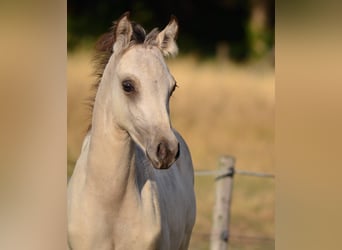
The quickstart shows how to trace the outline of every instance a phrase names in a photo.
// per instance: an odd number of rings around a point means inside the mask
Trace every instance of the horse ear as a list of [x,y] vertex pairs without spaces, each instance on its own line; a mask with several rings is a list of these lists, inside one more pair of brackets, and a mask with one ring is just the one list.
[[168,56],[169,55],[174,56],[178,53],[178,49],[177,45],[175,41],[178,30],[178,26],[177,22],[176,17],[172,16],[171,17],[169,24],[158,34],[156,39],[158,46],[162,52],[164,56]]
[[130,42],[133,31],[131,23],[129,19],[129,12],[127,12],[122,15],[118,21],[114,33],[115,31],[115,42],[113,46],[113,50],[115,54],[126,48]]

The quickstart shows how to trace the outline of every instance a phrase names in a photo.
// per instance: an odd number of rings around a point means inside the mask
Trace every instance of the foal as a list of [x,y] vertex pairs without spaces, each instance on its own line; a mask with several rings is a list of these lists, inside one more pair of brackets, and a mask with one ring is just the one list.
[[176,81],[170,73],[163,56],[176,54],[178,49],[175,40],[178,28],[177,21],[173,17],[161,33],[156,28],[146,35],[145,31],[140,25],[130,22],[128,14],[124,14],[113,27],[112,32],[104,36],[99,45],[100,50],[108,49],[108,55],[105,60],[94,102],[91,127],[84,140],[81,152],[68,186],[68,245],[71,250],[111,250],[116,249],[139,250],[176,250],[187,249],[195,219],[196,209],[195,204],[193,167],[189,149],[182,138],[171,125],[169,114],[169,99],[176,87]]

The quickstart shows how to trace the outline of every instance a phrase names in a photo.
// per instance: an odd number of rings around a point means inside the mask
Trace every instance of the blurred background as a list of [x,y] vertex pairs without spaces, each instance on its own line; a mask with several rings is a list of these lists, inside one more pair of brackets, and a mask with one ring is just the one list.
[[[69,0],[67,4],[68,60],[67,64],[68,98],[67,114],[68,118],[68,175],[70,175],[77,159],[89,119],[89,110],[86,104],[94,79],[92,72],[92,58],[95,41],[101,34],[108,31],[113,21],[120,17],[125,11],[131,11],[131,19],[139,23],[148,31],[155,27],[163,28],[169,21],[171,13],[177,17],[179,24],[178,44],[180,53],[176,58],[167,60],[171,72],[180,86],[171,99],[171,112],[173,125],[185,138],[191,150],[195,170],[215,170],[218,166],[218,160],[221,155],[233,155],[236,159],[236,169],[268,173],[274,173],[274,10],[274,1],[264,0],[223,0],[201,1],[182,0],[174,1],[136,1],[132,0],[122,1],[112,0],[92,1]],[[274,179],[235,175],[234,180],[234,187],[231,213],[229,249],[274,249],[274,212],[275,208]],[[195,176],[195,186],[197,201],[197,217],[191,243],[190,249],[209,249],[212,214],[215,198],[215,185],[214,176]]]

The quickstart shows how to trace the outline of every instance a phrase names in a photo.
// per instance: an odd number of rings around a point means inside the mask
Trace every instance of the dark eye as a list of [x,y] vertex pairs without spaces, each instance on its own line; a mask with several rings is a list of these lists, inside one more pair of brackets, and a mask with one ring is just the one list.
[[127,93],[130,93],[135,91],[134,82],[131,80],[125,80],[122,82],[122,86],[123,90]]

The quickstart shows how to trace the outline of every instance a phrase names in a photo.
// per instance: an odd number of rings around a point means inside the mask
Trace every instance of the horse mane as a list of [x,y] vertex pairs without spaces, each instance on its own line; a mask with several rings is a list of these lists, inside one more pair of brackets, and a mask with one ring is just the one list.
[[[115,33],[117,26],[117,21],[115,21],[109,31],[105,33],[100,36],[95,44],[95,49],[93,59],[95,80],[91,88],[92,93],[87,102],[90,112],[90,121],[87,132],[91,129],[92,121],[91,122],[93,112],[96,94],[100,84],[103,74],[105,68],[110,58],[113,53],[113,46],[116,40]],[[139,24],[135,22],[131,21],[133,31],[130,42],[128,48],[136,44],[155,45],[155,39],[159,33],[158,28],[154,28],[149,34],[146,34],[145,29]]]

